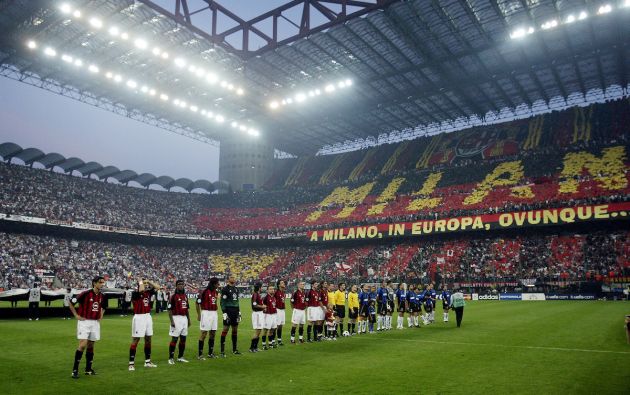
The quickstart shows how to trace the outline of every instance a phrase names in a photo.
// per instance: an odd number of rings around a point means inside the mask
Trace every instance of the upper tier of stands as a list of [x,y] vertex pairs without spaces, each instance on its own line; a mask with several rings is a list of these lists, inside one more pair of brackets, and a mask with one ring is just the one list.
[[67,221],[76,221],[146,230],[209,235],[283,232],[341,225],[427,218],[550,207],[568,204],[628,201],[628,152],[630,116],[630,101],[626,100],[571,109],[508,123],[481,127],[337,155],[278,160],[276,170],[263,191],[218,195],[201,195],[145,190],[21,166],[0,164],[0,213],[25,215]]

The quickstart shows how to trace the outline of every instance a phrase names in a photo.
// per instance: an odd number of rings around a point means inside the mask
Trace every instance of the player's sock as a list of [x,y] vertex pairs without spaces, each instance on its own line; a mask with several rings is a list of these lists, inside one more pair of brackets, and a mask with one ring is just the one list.
[[88,347],[86,351],[86,371],[91,371],[92,369],[92,365],[94,354],[94,349],[89,347]]
[[308,325],[307,328],[307,340],[310,341],[311,339],[311,334],[313,326],[312,325]]
[[236,329],[233,329],[231,338],[232,340],[232,344],[233,352],[236,351],[237,351],[237,334]]
[[199,340],[198,343],[198,355],[200,358],[203,354],[204,344],[204,340]]
[[256,339],[258,338],[252,338],[251,341],[250,350],[254,350],[255,349]]
[[151,342],[147,342],[149,343],[145,343],[144,348],[145,362],[150,361],[151,357]]
[[220,343],[221,353],[223,354],[225,350],[226,332],[222,332],[221,335]]
[[186,340],[186,336],[180,336],[180,338],[178,348],[178,358],[183,358],[185,349]]
[[209,337],[208,345],[209,347],[209,352],[208,350],[209,355],[212,355],[214,350],[214,345],[215,337],[213,332],[211,332],[211,334]]
[[137,344],[132,344],[130,345],[129,356],[129,364],[134,364],[135,360],[136,351],[137,347]]
[[301,326],[298,331],[299,336],[299,340],[303,340],[303,336],[304,328]]
[[383,321],[383,317],[379,315],[377,318],[377,330],[381,330],[382,328]]
[[419,318],[416,314],[416,316],[414,316],[414,323],[417,327],[419,324]]
[[369,324],[369,332],[373,332],[374,328],[374,324],[375,323],[371,322]]
[[318,328],[318,325],[313,325],[313,331],[312,329],[313,335],[313,340],[317,340],[318,336],[317,332]]
[[413,316],[412,318],[411,316],[407,318],[408,323],[408,327],[412,327],[413,326],[412,324]]
[[77,350],[75,352],[74,360],[73,371],[77,371],[79,367],[79,365],[83,355],[83,351]]
[[169,344],[169,359],[174,359],[174,355],[176,344],[177,339],[175,338],[173,338]]
[[270,338],[268,338],[271,345],[272,346],[276,345],[275,344],[275,335],[273,334],[268,337]]
[[268,336],[264,335],[263,334],[262,339],[263,346],[266,346],[267,344],[267,337]]
[[291,332],[291,339],[294,339],[295,338],[296,328],[294,327],[292,327]]
[[276,332],[278,343],[281,343],[282,341],[282,329],[283,328],[279,327]]

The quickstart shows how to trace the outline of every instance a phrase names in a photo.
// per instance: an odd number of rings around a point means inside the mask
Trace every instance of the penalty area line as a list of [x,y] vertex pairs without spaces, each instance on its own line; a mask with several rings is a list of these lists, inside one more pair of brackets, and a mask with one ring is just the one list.
[[560,347],[529,346],[509,345],[498,344],[480,343],[461,342],[443,341],[438,341],[415,339],[403,339],[381,338],[384,340],[414,342],[436,344],[449,344],[473,346],[488,347],[513,348],[537,350],[558,351],[578,352],[593,353],[599,353],[620,354],[629,355],[630,351],[595,350],[591,349],[566,348]]

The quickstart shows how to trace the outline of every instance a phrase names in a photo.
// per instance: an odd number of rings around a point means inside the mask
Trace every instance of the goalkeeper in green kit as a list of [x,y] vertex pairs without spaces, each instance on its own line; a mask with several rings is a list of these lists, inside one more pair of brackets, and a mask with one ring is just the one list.
[[221,291],[221,296],[220,303],[223,314],[223,328],[220,341],[221,351],[220,357],[225,358],[225,343],[227,334],[231,326],[232,329],[232,347],[234,355],[241,355],[237,348],[237,331],[241,316],[239,307],[238,290],[235,285],[236,283],[236,277],[231,273],[228,278],[228,282]]

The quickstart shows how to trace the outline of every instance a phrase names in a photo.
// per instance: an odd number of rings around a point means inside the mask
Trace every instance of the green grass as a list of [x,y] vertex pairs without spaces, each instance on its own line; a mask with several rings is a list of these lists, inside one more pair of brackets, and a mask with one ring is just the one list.
[[[510,302],[481,301],[467,303],[462,329],[456,329],[453,313],[448,324],[441,322],[441,307],[436,313],[436,323],[427,327],[359,336],[318,344],[290,345],[252,355],[247,352],[251,332],[249,308],[244,308],[239,334],[239,349],[245,354],[221,360],[196,361],[198,326],[194,312],[186,352],[189,364],[167,365],[168,343],[168,319],[166,314],[154,315],[153,359],[160,367],[147,371],[139,364],[135,372],[127,372],[131,317],[106,316],[102,324],[102,340],[96,344],[94,367],[100,375],[72,380],[70,374],[76,339],[76,322],[57,319],[0,321],[0,333],[4,344],[0,367],[0,394],[33,393],[215,393],[454,393],[477,394],[549,393],[618,394],[626,393],[630,387],[630,349],[623,330],[623,317],[630,312],[628,303],[620,302],[588,301]],[[285,328],[283,335],[286,344],[289,339],[289,329]],[[138,347],[138,359],[142,360],[142,347]],[[232,348],[228,335],[227,350]]]

